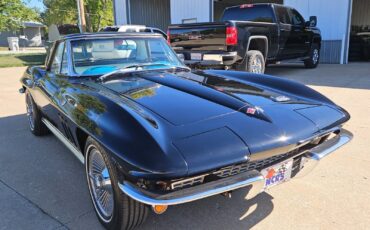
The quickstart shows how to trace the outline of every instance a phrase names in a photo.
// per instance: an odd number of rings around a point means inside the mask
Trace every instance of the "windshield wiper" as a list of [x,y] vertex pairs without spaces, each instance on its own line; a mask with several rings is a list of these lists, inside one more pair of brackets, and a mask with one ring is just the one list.
[[147,63],[145,64],[136,64],[127,66],[121,69],[121,70],[124,69],[135,68],[135,70],[138,70],[140,68],[150,66],[154,66],[158,65],[169,66],[164,64],[158,63]]
[[120,72],[124,73],[125,70],[133,68],[134,68],[136,72],[139,68],[150,66],[155,66],[160,65],[168,67],[170,69],[179,69],[188,71],[191,69],[188,67],[176,66],[172,66],[164,64],[156,63],[148,63],[144,64],[137,64],[126,66],[116,71],[111,72],[103,75],[98,78],[97,81],[104,82],[110,79],[115,76],[115,73],[119,73]]

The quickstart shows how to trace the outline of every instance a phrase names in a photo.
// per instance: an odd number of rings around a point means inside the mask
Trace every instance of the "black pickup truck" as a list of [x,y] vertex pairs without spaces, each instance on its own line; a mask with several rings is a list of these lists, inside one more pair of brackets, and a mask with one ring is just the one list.
[[292,8],[276,4],[245,4],[243,5],[226,8],[220,22],[183,24],[171,25],[168,30],[168,41],[176,52],[183,57],[186,64],[191,66],[200,68],[219,67],[227,69],[232,68],[257,73],[263,73],[267,64],[275,63],[282,60],[296,59],[304,62],[305,67],[310,68],[314,68],[318,65],[320,52],[321,40],[320,30],[316,27],[317,21],[316,16],[311,16],[309,21],[306,22],[299,12]]

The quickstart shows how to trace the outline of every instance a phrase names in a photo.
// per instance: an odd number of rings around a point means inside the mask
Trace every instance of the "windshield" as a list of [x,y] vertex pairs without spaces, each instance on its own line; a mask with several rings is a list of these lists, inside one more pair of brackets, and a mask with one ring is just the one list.
[[156,38],[151,38],[140,37],[136,38],[114,38],[94,39],[71,41],[74,71],[80,75],[102,75],[117,70],[127,68],[132,68],[135,66],[140,66],[144,69],[157,69],[184,66],[177,56],[169,46],[164,39],[160,37]]

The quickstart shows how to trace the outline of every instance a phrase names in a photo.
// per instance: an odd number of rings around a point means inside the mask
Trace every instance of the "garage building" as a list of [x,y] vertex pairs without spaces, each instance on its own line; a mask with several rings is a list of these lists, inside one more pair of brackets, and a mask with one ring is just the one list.
[[210,22],[219,20],[225,7],[243,4],[258,3],[276,3],[291,6],[297,9],[307,21],[310,16],[317,16],[318,20],[318,26],[322,32],[321,63],[339,63],[344,64],[350,61],[370,61],[370,1],[366,0],[262,0],[114,0],[114,13],[116,25],[130,24],[137,24],[158,27],[165,31],[170,23],[171,24],[201,22]]

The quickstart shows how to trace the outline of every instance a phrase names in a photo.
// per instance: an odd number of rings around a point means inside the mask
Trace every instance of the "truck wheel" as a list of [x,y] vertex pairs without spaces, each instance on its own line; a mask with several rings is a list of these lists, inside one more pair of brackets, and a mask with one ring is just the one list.
[[108,155],[102,147],[94,140],[88,136],[85,147],[85,164],[88,186],[93,204],[98,218],[102,225],[107,229],[118,229],[123,230],[132,229],[143,223],[147,216],[148,208],[145,204],[135,201],[123,193],[121,191],[118,186],[117,170],[110,160]]
[[243,62],[236,68],[239,70],[241,70],[250,72],[258,74],[263,74],[265,70],[265,60],[263,55],[260,51],[256,50],[249,50],[251,51],[247,51],[247,55]]
[[27,115],[29,126],[30,131],[36,136],[42,136],[48,133],[48,129],[47,128],[44,124],[41,119],[42,118],[41,113],[39,110],[32,97],[28,90],[27,90],[25,94],[26,103]]
[[320,49],[318,44],[313,44],[310,51],[310,55],[309,59],[305,60],[304,59],[304,64],[306,68],[316,68],[319,62],[320,56]]

